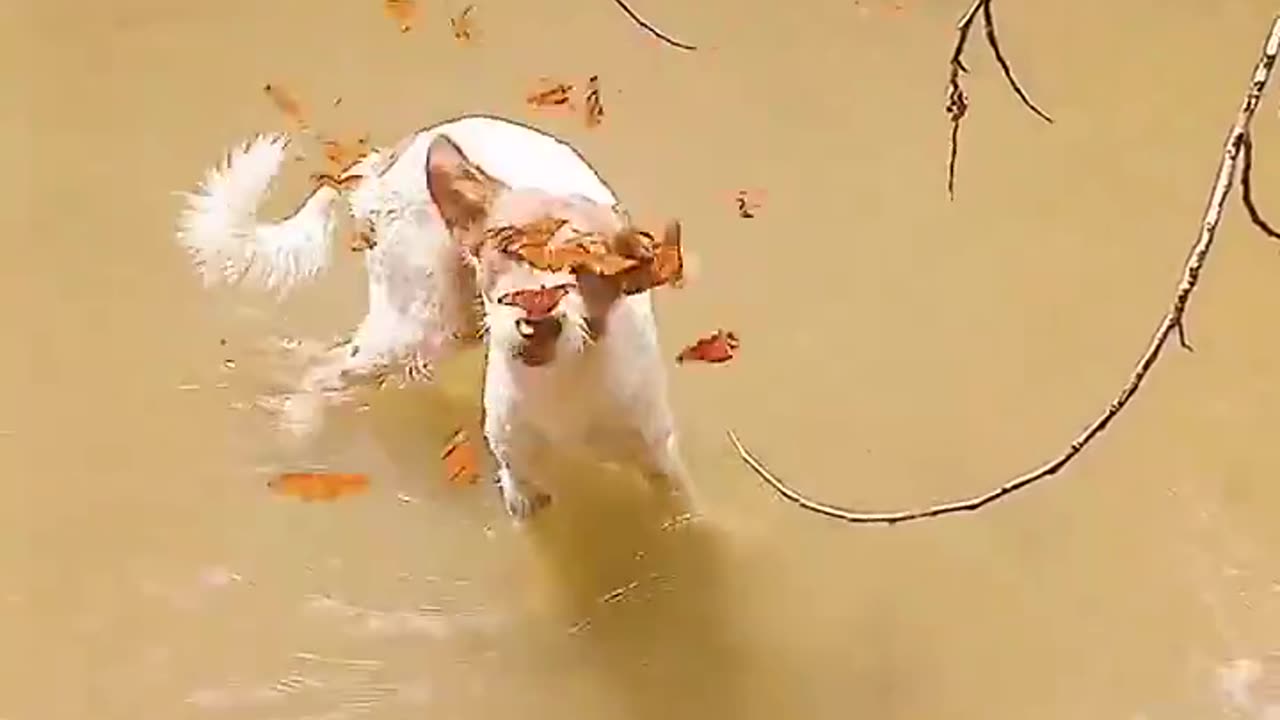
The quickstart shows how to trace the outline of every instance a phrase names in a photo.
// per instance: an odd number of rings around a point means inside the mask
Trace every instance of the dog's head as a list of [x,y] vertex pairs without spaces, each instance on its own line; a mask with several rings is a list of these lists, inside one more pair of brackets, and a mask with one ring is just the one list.
[[474,164],[450,138],[441,134],[432,140],[426,158],[427,189],[452,237],[476,270],[489,341],[531,367],[545,365],[559,357],[578,353],[607,331],[606,319],[618,300],[639,288],[636,273],[604,274],[583,269],[543,270],[510,251],[497,239],[512,229],[540,225],[553,231],[546,240],[548,248],[585,236],[598,238],[608,253],[642,258],[645,252],[639,231],[632,229],[627,213],[617,206],[599,203],[578,195],[555,195],[537,189],[509,187]]

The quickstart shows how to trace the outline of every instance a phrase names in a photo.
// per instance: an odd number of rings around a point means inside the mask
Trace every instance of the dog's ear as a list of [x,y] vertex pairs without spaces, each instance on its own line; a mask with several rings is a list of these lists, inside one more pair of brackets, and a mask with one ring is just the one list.
[[461,230],[471,227],[483,219],[495,197],[503,187],[502,183],[486,173],[469,159],[457,144],[444,133],[433,138],[428,148],[426,158],[426,183],[431,199],[438,208],[445,223],[452,230]]

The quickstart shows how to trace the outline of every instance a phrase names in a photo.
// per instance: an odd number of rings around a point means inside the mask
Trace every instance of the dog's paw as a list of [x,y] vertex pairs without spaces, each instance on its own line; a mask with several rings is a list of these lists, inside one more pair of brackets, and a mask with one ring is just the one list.
[[504,505],[509,516],[518,521],[525,521],[531,519],[541,510],[551,503],[551,496],[547,493],[540,490],[527,489],[523,491],[511,492],[503,491]]
[[518,521],[528,520],[551,503],[551,495],[528,483],[516,481],[506,469],[499,472],[498,483],[505,508],[509,516]]
[[324,401],[318,393],[299,393],[281,393],[274,395],[261,395],[254,404],[269,415],[275,428],[295,438],[302,439],[308,438],[317,434],[323,423]]
[[408,385],[420,383],[434,383],[434,370],[430,362],[419,356],[415,355],[406,359],[403,365],[401,385]]

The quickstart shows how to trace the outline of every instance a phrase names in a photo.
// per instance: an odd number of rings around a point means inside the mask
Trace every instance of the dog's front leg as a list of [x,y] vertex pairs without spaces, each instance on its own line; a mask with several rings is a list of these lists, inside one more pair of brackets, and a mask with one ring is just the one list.
[[529,477],[538,438],[537,430],[520,420],[516,407],[516,396],[509,384],[496,377],[491,363],[484,387],[484,430],[487,443],[497,465],[496,481],[508,515],[518,521],[528,520],[551,502],[551,496],[535,484]]
[[688,479],[687,469],[683,461],[676,436],[673,431],[651,438],[646,438],[643,462],[646,474],[655,479],[655,482],[664,483],[676,490],[682,489]]
[[551,502],[551,496],[532,481],[529,474],[533,454],[532,429],[511,424],[497,418],[487,417],[485,424],[486,439],[497,464],[496,481],[507,512],[514,520],[521,521],[528,520]]
[[676,434],[672,431],[660,436],[646,439],[643,461],[646,476],[654,490],[665,498],[687,503],[693,500],[687,467],[684,463]]
[[649,410],[648,416],[640,419],[640,427],[635,429],[640,439],[639,463],[654,492],[664,504],[674,504],[676,511],[690,512],[695,502],[688,471],[684,461],[673,419],[669,410],[660,406]]

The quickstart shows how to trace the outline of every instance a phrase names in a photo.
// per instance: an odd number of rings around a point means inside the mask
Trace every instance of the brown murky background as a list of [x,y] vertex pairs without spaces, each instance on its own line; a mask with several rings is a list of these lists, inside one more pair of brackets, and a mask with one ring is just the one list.
[[[4,146],[0,311],[8,341],[0,358],[0,712],[3,720],[459,718],[828,718],[1067,719],[1274,718],[1280,704],[1280,370],[1280,255],[1233,204],[1188,318],[1194,353],[1171,351],[1128,411],[1067,473],[978,514],[888,528],[840,526],[783,503],[739,464],[724,436],[729,424],[796,485],[830,500],[890,508],[982,491],[1053,454],[1113,397],[1164,310],[1196,231],[1220,150],[1274,10],[1266,2],[1032,2],[996,8],[1013,69],[1057,124],[1042,124],[1016,103],[975,33],[957,202],[944,198],[946,62],[963,2],[810,0],[801,4],[637,2],[637,11],[701,50],[683,54],[646,36],[609,2],[478,0],[474,46],[456,44],[446,22],[462,5],[428,1],[417,29],[401,35],[374,0],[229,0],[222,2],[11,0],[0,5],[0,141]],[[314,445],[289,446],[252,405],[273,383],[262,342],[273,332],[324,338],[344,330],[363,313],[363,271],[354,256],[282,307],[249,293],[203,291],[172,236],[179,199],[230,144],[283,123],[258,88],[270,80],[297,92],[329,132],[368,132],[381,144],[462,111],[496,112],[536,123],[573,141],[642,216],[680,215],[702,271],[688,289],[658,293],[668,351],[721,324],[743,336],[742,357],[730,366],[672,367],[672,391],[706,519],[667,529],[638,482],[597,472],[578,477],[535,533],[513,530],[489,487],[448,487],[436,455],[452,427],[477,422],[479,355],[459,360],[436,388],[373,393],[368,411],[340,410]],[[304,504],[266,491],[271,470],[320,462],[373,476],[372,492],[331,504]],[[539,74],[578,81],[596,72],[604,85],[605,125],[588,131],[578,117],[531,113],[521,100]],[[1259,202],[1280,214],[1280,137],[1275,83],[1257,122]],[[755,221],[735,217],[732,192],[763,187],[767,203]],[[278,210],[296,201],[306,174],[298,165],[272,200]]]

